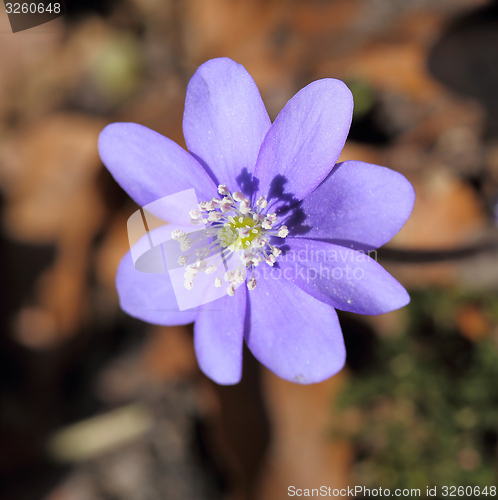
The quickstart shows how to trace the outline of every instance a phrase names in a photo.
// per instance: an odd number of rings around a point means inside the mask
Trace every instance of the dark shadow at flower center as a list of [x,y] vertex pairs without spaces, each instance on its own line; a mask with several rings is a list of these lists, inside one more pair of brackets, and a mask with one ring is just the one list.
[[[311,226],[304,224],[307,217],[302,207],[302,200],[298,200],[293,193],[286,192],[285,187],[288,181],[285,176],[278,174],[273,179],[270,184],[267,198],[268,202],[267,213],[274,212],[277,214],[279,224],[283,224],[287,226],[290,236],[304,235],[311,230]],[[255,202],[253,198],[254,194],[258,192],[261,181],[246,169],[243,169],[236,179],[239,188],[243,194]]]
[[250,199],[252,199],[253,193],[257,192],[259,188],[260,181],[245,167],[241,172],[236,178],[237,185],[238,185],[240,190],[244,195]]
[[[289,231],[289,237],[302,237],[310,233],[313,227],[305,210],[304,206],[304,200],[299,199],[291,192],[285,190],[289,180],[284,175],[278,174],[272,180],[269,187],[267,197],[268,205],[266,209],[266,213],[270,213],[275,212],[277,215],[278,225],[286,225]],[[236,178],[239,189],[250,199],[253,204],[256,202],[255,198],[260,186],[260,180],[244,168]],[[313,237],[312,239],[356,250],[368,254],[376,249],[371,246],[356,241],[334,238],[319,238]],[[271,244],[276,246],[281,250],[284,255],[290,250],[290,247],[277,237],[272,237]],[[327,178],[333,175],[341,165],[339,164],[332,169]],[[274,267],[279,267],[277,262]]]
[[278,174],[273,179],[270,184],[268,195],[268,201],[272,211],[276,211],[278,218],[288,227],[290,236],[304,235],[312,229],[312,227],[304,223],[307,217],[302,207],[303,201],[296,198],[294,194],[285,191],[285,185],[288,181],[285,176]]
[[[290,236],[305,234],[311,230],[311,226],[305,225],[304,222],[307,217],[302,208],[302,200],[298,200],[292,193],[285,191],[285,185],[288,181],[285,176],[278,174],[273,179],[270,184],[267,198],[268,202],[267,212],[275,212],[279,219],[279,223],[284,224],[288,227]],[[236,178],[238,186],[242,193],[254,202],[253,195],[258,192],[261,181],[245,168],[244,168]]]

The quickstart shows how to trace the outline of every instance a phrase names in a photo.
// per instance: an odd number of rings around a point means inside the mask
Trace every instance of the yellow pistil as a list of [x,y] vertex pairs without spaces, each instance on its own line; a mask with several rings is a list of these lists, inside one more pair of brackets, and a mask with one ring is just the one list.
[[[238,251],[244,249],[250,248],[252,241],[259,237],[261,234],[261,227],[255,227],[257,223],[252,217],[245,217],[240,216],[236,217],[229,217],[229,222],[225,224],[223,228],[218,231],[218,239],[221,241],[222,247],[228,247],[232,251]],[[241,230],[247,229],[247,234],[241,234]]]

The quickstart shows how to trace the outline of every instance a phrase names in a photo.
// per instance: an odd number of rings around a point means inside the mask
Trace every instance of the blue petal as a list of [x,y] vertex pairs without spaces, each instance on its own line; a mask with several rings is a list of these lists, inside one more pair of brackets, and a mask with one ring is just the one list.
[[114,123],[106,127],[101,133],[99,139],[99,153],[104,164],[119,184],[133,199],[139,206],[144,206],[163,197],[189,189],[193,187],[200,201],[208,200],[217,195],[217,190],[209,176],[203,168],[188,152],[166,137],[143,126],[132,123]]
[[[246,342],[255,357],[265,366],[282,378],[294,382],[305,384],[320,382],[337,373],[344,366],[346,355],[343,337],[335,310],[307,294],[286,279],[272,279],[269,274],[266,279],[262,273],[257,281],[257,287],[248,293],[250,318],[246,326]],[[277,269],[273,269],[274,275],[278,276]]]
[[410,297],[401,284],[397,281],[372,258],[365,253],[324,242],[311,240],[303,238],[287,238],[286,243],[290,249],[287,253],[279,258],[278,263],[284,279],[295,284],[304,291],[319,300],[335,308],[360,314],[375,315],[385,313],[403,307],[409,303]]
[[271,124],[269,117],[255,82],[243,66],[227,58],[212,59],[200,66],[190,81],[187,90],[183,127],[186,143],[189,150],[211,173],[213,180],[218,184],[225,184],[233,191],[248,191],[243,187],[249,181],[254,169],[261,144]]
[[415,200],[415,193],[412,185],[403,175],[388,168],[356,161],[347,161],[337,165],[321,185],[303,200],[300,208],[306,217],[303,223],[306,228],[301,234],[306,238],[326,240],[347,246],[363,247],[370,249],[378,248],[390,240],[401,228],[411,214]]
[[352,118],[353,102],[351,92],[343,82],[333,79],[324,79],[313,82],[300,91],[290,100],[279,114],[263,142],[255,171],[255,177],[260,181],[259,194],[272,198],[282,191],[293,196],[295,201],[299,201],[316,188],[330,172],[340,155],[348,134]]
[[198,307],[183,311],[179,310],[169,275],[168,273],[147,273],[136,270],[131,256],[131,252],[127,252],[119,264],[116,279],[116,285],[120,302],[120,307],[128,314],[149,323],[168,326],[188,324],[194,322],[197,316]]
[[194,346],[200,368],[207,376],[219,384],[228,385],[235,384],[240,381],[242,373],[242,357],[244,322],[246,311],[246,286],[241,286],[235,293],[233,297],[227,295],[217,300],[201,306],[197,321],[194,327]]

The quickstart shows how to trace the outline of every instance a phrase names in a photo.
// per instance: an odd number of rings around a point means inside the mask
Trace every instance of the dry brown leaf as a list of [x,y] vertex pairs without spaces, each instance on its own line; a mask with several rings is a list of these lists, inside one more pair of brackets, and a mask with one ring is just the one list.
[[268,370],[264,370],[264,391],[272,426],[273,440],[257,498],[264,500],[278,500],[288,498],[288,486],[293,485],[297,488],[319,488],[323,485],[329,485],[335,488],[347,488],[349,481],[349,474],[352,452],[347,442],[334,440],[330,437],[331,421],[334,417],[331,410],[334,399],[343,385],[346,373],[341,373],[320,384],[300,385],[282,380]]

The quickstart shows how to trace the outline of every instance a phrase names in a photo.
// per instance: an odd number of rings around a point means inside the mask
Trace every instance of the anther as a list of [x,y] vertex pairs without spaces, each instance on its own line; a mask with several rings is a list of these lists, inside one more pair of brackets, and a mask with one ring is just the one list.
[[222,214],[214,211],[209,214],[208,219],[209,222],[217,222],[221,220],[222,216]]
[[232,283],[241,283],[244,281],[245,277],[243,273],[238,269],[233,273]]
[[267,218],[263,221],[262,225],[263,229],[264,229],[268,230],[272,228],[272,223],[271,219]]
[[257,238],[253,240],[252,245],[253,248],[262,248],[265,246],[265,242],[264,242],[263,238]]
[[180,247],[181,251],[186,251],[190,249],[192,243],[191,240],[186,237],[180,240]]
[[249,200],[244,200],[240,202],[239,208],[240,212],[244,214],[244,215],[248,214],[251,210],[249,203]]
[[258,207],[263,208],[265,208],[266,207],[268,202],[267,202],[266,198],[262,196],[262,197],[259,198],[256,203]]
[[208,201],[204,201],[199,204],[199,209],[202,211],[211,211],[215,209],[214,202],[212,201],[206,202]]
[[277,236],[281,238],[285,238],[288,236],[289,232],[287,226],[284,225],[280,227],[277,233]]
[[198,272],[198,270],[196,266],[194,265],[188,265],[184,274],[184,277],[187,278],[191,277],[193,280],[193,278]]
[[219,194],[225,196],[229,194],[229,191],[226,185],[220,185],[219,184],[218,189]]
[[191,210],[189,213],[190,217],[195,220],[201,218],[202,216],[202,214],[200,210],[196,209],[195,210]]
[[177,239],[182,239],[187,237],[187,233],[184,232],[178,229],[176,229],[171,233],[171,237],[176,240]]
[[272,254],[270,254],[265,260],[268,265],[273,266],[273,265],[275,262],[275,256]]
[[[226,293],[233,297],[236,288],[246,280],[246,270],[265,262],[271,267],[282,252],[278,247],[270,245],[270,237],[277,236],[284,238],[290,233],[285,225],[280,226],[276,231],[271,229],[277,224],[277,213],[263,213],[269,204],[265,196],[259,197],[254,206],[254,211],[249,200],[239,191],[232,194],[226,185],[218,185],[219,197],[199,203],[198,209],[191,210],[189,213],[192,224],[204,224],[204,244],[195,244],[198,248],[195,252],[196,262],[185,267],[185,288],[191,290],[197,272],[212,274],[222,267],[222,260],[235,253],[240,263],[236,265],[235,269],[222,271],[214,281],[215,287],[227,286]],[[171,233],[172,238],[178,240],[182,251],[188,250],[193,244],[186,232],[175,230]],[[253,273],[253,278],[247,280],[247,288],[252,291],[256,286],[256,280]],[[185,255],[180,255],[177,262],[181,266],[185,266],[190,259]],[[196,235],[195,241],[199,242],[199,236]]]

